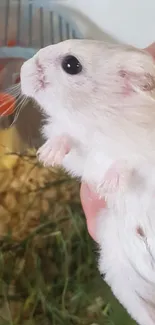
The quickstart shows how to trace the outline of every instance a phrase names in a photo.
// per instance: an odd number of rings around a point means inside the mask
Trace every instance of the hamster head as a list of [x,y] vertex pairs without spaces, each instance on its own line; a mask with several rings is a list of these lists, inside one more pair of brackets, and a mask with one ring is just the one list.
[[[102,41],[84,40],[68,40],[57,44],[48,46],[38,51],[36,55],[22,65],[21,72],[21,91],[27,96],[31,97],[37,101],[45,114],[53,119],[62,120],[66,118],[71,118],[84,124],[85,123],[91,127],[93,133],[97,130],[101,130],[102,134],[113,138],[113,142],[119,142],[125,137],[133,145],[136,143],[138,147],[143,147],[148,148],[148,144],[149,138],[155,130],[155,63],[153,58],[143,50],[139,50],[129,46],[116,45],[108,44]],[[125,147],[128,142],[124,142]]]

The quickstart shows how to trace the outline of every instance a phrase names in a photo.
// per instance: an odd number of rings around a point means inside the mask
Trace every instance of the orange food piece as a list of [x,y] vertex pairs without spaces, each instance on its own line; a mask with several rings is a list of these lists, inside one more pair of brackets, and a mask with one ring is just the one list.
[[7,93],[0,93],[0,116],[3,115],[3,116],[7,116],[13,114],[15,109],[16,103],[16,98],[11,95]]
[[16,46],[16,41],[15,40],[12,40],[8,41],[7,45],[8,47],[12,47]]

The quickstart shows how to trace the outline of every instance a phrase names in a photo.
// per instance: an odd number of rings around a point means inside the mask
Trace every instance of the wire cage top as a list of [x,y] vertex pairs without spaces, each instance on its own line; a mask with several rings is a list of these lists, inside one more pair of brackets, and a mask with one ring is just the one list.
[[31,57],[41,48],[67,39],[78,38],[83,38],[76,24],[69,15],[64,14],[63,10],[59,1],[45,0],[2,0],[0,6],[0,54],[0,58],[9,57],[21,57],[27,59]]

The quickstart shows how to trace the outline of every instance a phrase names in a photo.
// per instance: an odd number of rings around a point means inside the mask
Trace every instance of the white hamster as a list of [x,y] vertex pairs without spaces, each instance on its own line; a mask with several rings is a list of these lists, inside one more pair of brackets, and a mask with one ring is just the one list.
[[33,98],[40,104],[42,111],[46,116],[46,122],[42,129],[46,142],[39,150],[38,155],[40,160],[46,165],[61,165],[70,173],[89,183],[102,196],[106,197],[107,207],[97,218],[96,236],[98,241],[100,254],[99,263],[99,269],[116,296],[136,321],[141,325],[155,325],[155,63],[153,58],[143,50],[139,50],[129,46],[109,44],[101,41],[85,40],[68,40],[58,44],[52,45],[42,49],[32,58],[23,64],[21,71],[21,87],[23,94]]

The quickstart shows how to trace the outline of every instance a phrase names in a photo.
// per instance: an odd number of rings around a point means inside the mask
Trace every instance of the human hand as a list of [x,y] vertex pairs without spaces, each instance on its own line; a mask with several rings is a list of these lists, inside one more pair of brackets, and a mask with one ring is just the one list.
[[[87,184],[83,183],[82,183],[81,187],[80,192],[81,201],[86,218],[87,226],[88,231],[91,237],[95,240],[96,236],[95,237],[96,218],[96,217],[100,210],[106,207],[106,203],[104,199],[102,199],[98,198],[96,194],[91,190]],[[155,42],[145,49],[145,50],[151,54],[154,59],[155,59]]]

